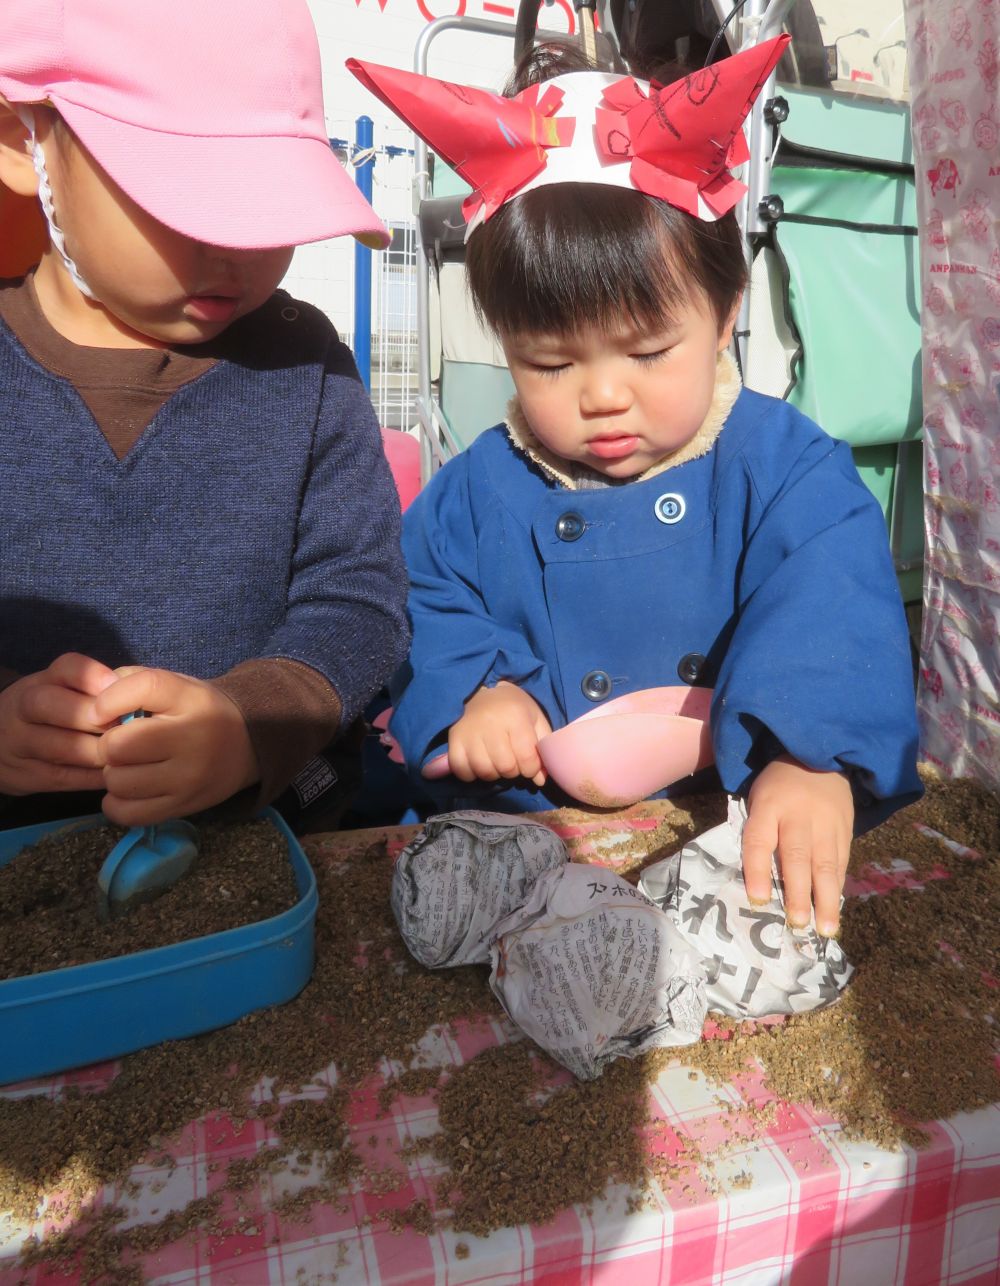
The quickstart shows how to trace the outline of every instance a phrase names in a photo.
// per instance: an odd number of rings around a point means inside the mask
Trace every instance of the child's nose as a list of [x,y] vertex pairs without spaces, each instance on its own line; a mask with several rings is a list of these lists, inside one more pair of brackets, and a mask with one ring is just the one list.
[[583,415],[597,415],[623,411],[631,405],[632,397],[630,385],[620,372],[609,365],[599,365],[588,371],[582,386],[580,396],[580,410]]

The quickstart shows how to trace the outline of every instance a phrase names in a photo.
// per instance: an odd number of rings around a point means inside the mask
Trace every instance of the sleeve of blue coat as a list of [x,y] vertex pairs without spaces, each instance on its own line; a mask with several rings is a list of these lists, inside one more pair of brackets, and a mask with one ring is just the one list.
[[546,665],[528,650],[524,637],[494,620],[483,596],[480,569],[481,541],[490,539],[488,516],[474,514],[470,497],[468,457],[459,455],[441,470],[407,510],[403,526],[403,546],[410,579],[409,611],[413,635],[410,657],[391,683],[394,711],[390,725],[408,765],[417,767],[441,751],[449,728],[463,715],[465,702],[478,689],[506,679],[526,689],[550,716],[556,706]]
[[716,683],[712,719],[717,765],[726,790],[745,791],[757,771],[782,749],[811,769],[848,772],[854,792],[859,833],[919,796],[922,788],[916,771],[917,729],[909,638],[881,510],[857,474],[847,444],[813,438],[773,497],[760,496],[760,513],[749,525],[739,586],[738,619]]

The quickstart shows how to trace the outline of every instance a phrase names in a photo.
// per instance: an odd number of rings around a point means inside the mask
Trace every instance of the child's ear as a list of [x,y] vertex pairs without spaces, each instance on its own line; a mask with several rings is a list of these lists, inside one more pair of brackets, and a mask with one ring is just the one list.
[[0,184],[19,195],[33,197],[37,195],[38,182],[28,144],[28,132],[14,109],[4,97],[0,96]]
[[742,290],[735,300],[725,322],[720,329],[717,350],[720,353],[730,346],[742,298]]
[[47,228],[41,206],[37,198],[37,179],[28,146],[28,132],[8,102],[0,96],[0,278],[20,277],[39,261],[48,243]]

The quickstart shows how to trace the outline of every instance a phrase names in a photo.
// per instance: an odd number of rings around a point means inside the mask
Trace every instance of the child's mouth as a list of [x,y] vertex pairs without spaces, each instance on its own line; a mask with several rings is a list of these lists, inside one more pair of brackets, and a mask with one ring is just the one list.
[[238,305],[238,299],[234,297],[218,295],[202,295],[189,297],[183,310],[190,319],[209,322],[227,321],[232,317]]
[[591,440],[588,445],[591,453],[599,458],[608,460],[623,458],[632,454],[638,445],[638,437],[634,435],[623,435],[597,438]]

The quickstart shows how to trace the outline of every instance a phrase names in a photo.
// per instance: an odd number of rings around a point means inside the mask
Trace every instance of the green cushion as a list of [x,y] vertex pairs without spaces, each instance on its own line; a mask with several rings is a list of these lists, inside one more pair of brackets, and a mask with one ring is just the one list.
[[853,447],[854,460],[862,479],[880,503],[889,526],[892,514],[895,488],[902,486],[896,505],[895,558],[902,567],[897,574],[905,602],[919,601],[922,594],[922,562],[924,546],[922,452],[919,444],[907,444],[901,449],[908,452],[905,470],[900,471],[897,465],[897,445]]
[[905,103],[861,96],[849,97],[842,92],[781,85],[779,92],[789,103],[789,117],[781,127],[782,138],[800,146],[820,149],[845,155],[899,163],[913,163],[913,154],[909,106]]
[[437,197],[467,195],[472,191],[471,187],[445,162],[434,153],[433,162],[432,196]]
[[[917,226],[913,182],[904,176],[821,168],[778,167],[773,182],[792,218],[778,222],[775,244],[787,264],[790,313],[804,350],[795,368],[796,382],[788,399],[835,436],[861,447],[919,437],[922,419],[919,311],[916,290],[919,250],[917,237],[888,229]],[[837,222],[797,223],[793,216]]]
[[467,447],[479,433],[505,419],[507,403],[514,394],[513,381],[507,368],[485,364],[456,361],[444,358],[442,362],[440,391],[441,407],[452,433],[462,450]]

